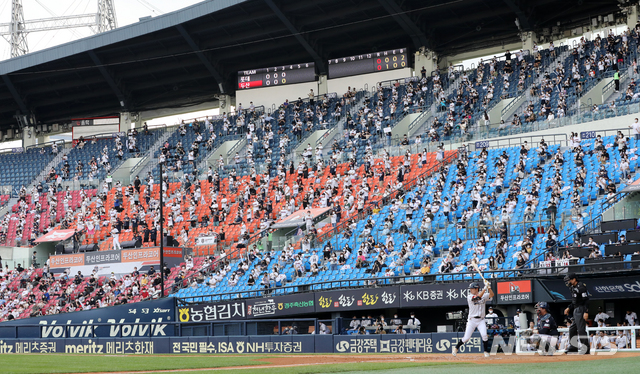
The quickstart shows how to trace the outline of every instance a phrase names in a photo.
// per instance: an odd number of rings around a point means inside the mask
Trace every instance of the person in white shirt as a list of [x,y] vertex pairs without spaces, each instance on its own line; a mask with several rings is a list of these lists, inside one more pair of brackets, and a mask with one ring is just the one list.
[[497,323],[497,318],[499,317],[494,311],[492,307],[489,307],[487,315],[485,316],[487,323],[489,326],[493,325]]
[[326,325],[324,323],[320,322],[318,323],[319,327],[319,334],[328,334],[328,330]]
[[640,140],[640,123],[638,122],[638,118],[635,118],[634,123],[632,123],[629,127],[631,130],[632,128],[636,140]]
[[472,334],[477,328],[484,343],[484,356],[489,358],[489,351],[490,349],[488,341],[487,328],[485,320],[485,312],[486,302],[490,300],[494,297],[494,293],[487,281],[484,284],[484,289],[480,290],[480,284],[477,282],[470,283],[467,298],[469,309],[468,319],[465,333],[463,338],[458,341],[456,346],[452,348],[452,355],[456,356],[460,347],[470,340]]
[[602,307],[599,307],[598,310],[598,314],[594,317],[594,321],[597,322],[602,321],[604,325],[605,321],[611,317],[607,314],[603,312]]
[[121,250],[121,246],[119,240],[119,231],[118,229],[114,227],[111,232],[113,240],[113,249],[116,250]]
[[353,331],[357,331],[360,327],[361,323],[359,319],[354,315],[352,320],[350,323],[350,328],[349,330]]
[[412,333],[419,333],[421,324],[420,320],[415,317],[415,313],[411,312],[410,317],[407,323],[406,327],[409,328],[409,332]]
[[615,342],[617,349],[624,349],[628,348],[629,341],[627,337],[622,330],[619,330],[615,339]]
[[636,313],[631,311],[632,310],[627,310],[625,317],[624,317],[630,326],[635,326],[637,323],[637,318],[638,320]]
[[597,335],[593,338],[592,349],[611,349],[611,342],[609,338],[605,333],[604,331],[599,331],[598,335]]

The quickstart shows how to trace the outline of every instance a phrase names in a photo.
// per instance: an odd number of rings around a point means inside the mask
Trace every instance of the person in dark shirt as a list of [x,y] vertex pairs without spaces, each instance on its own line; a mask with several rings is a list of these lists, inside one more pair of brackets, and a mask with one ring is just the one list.
[[[588,318],[588,307],[589,295],[586,284],[578,280],[575,273],[570,273],[564,277],[565,284],[569,287],[572,298],[572,304],[564,310],[564,314],[570,317],[573,316],[573,321],[569,330],[569,336],[570,346],[567,350],[567,353],[589,354],[590,350],[589,337],[586,331],[586,321]],[[575,345],[576,340],[573,338],[577,336],[580,342],[580,348]]]
[[539,302],[536,306],[536,312],[538,316],[537,331],[539,340],[538,343],[538,350],[541,355],[553,355],[558,339],[558,326],[553,317],[549,312],[549,307],[547,302]]
[[155,270],[153,266],[151,266],[150,269],[149,269],[147,274],[150,276],[153,276],[155,274]]

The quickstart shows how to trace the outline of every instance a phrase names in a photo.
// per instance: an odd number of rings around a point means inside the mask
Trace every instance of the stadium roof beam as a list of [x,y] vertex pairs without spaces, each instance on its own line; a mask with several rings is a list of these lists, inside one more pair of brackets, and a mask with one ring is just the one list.
[[214,78],[218,84],[219,89],[221,93],[225,93],[224,84],[224,80],[222,74],[218,70],[214,68],[211,62],[204,54],[201,50],[197,42],[193,38],[187,31],[182,24],[177,24],[176,28],[199,59],[206,68],[211,74]]
[[293,35],[304,48],[312,57],[317,67],[320,74],[327,74],[327,71],[325,62],[309,43],[309,42],[297,29],[293,24],[280,9],[273,0],[264,0],[265,2]]
[[28,113],[27,106],[21,97],[18,91],[12,82],[9,76],[7,75],[2,75],[2,77],[3,81],[9,90],[10,93],[16,103],[20,109],[21,113],[26,115]]
[[102,63],[100,59],[97,55],[92,49],[87,52],[90,57],[95,65],[98,69],[113,92],[116,96],[120,103],[120,106],[126,111],[134,109],[130,107],[130,104],[120,88],[119,88],[112,75],[107,70]]
[[418,50],[422,47],[432,48],[432,47],[423,31],[417,25],[394,0],[379,0],[379,2],[385,9],[411,38],[415,49]]
[[519,27],[524,31],[528,31],[532,30],[531,24],[530,24],[527,16],[521,8],[514,2],[518,0],[503,0],[506,5],[515,13],[519,22]]

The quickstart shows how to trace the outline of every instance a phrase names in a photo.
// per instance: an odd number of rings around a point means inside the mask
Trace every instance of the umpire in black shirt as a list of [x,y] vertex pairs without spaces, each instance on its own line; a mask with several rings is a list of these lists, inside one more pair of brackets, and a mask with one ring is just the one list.
[[[589,354],[590,352],[589,338],[586,329],[586,319],[588,319],[588,306],[589,294],[585,283],[579,281],[574,273],[569,273],[564,277],[564,281],[571,291],[572,299],[572,304],[565,310],[564,314],[574,318],[569,329],[569,340],[570,344],[567,353],[578,353]],[[578,349],[577,342],[574,338],[577,334],[581,346],[587,347]]]

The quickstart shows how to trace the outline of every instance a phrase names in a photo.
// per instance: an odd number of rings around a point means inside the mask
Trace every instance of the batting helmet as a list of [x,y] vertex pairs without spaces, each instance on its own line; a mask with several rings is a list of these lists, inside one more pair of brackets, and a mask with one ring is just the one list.
[[573,279],[577,279],[577,277],[575,273],[570,273],[568,274],[564,277],[565,284],[567,282],[568,282]]
[[539,302],[536,304],[536,308],[539,309],[547,309],[545,310],[549,311],[549,306],[547,302]]
[[480,289],[480,286],[478,282],[473,282],[471,283],[470,283],[468,288],[470,289],[477,288],[475,289]]

